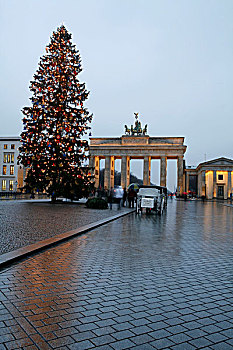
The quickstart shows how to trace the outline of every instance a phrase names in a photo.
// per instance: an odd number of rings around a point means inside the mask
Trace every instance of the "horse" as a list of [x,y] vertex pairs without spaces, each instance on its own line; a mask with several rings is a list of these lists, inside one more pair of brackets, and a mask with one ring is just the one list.
[[142,132],[144,136],[147,132],[147,124],[146,124]]
[[129,126],[125,125],[125,133],[126,135],[130,135],[130,131],[132,131],[127,127]]

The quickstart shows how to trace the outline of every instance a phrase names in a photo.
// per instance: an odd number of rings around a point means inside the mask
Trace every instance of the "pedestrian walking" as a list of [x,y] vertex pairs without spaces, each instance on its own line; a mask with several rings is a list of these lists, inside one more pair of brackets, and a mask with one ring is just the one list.
[[116,201],[118,205],[118,210],[120,210],[122,199],[123,201],[123,194],[124,192],[121,186],[120,186],[116,188],[114,192],[115,192],[115,195]]
[[112,186],[108,193],[108,201],[110,210],[112,210],[113,195],[113,189]]
[[134,189],[129,189],[128,196],[129,208],[132,208],[130,207],[134,208],[134,202],[136,197],[136,193]]
[[124,188],[123,199],[123,207],[127,206],[126,205],[127,196],[127,192],[126,188]]

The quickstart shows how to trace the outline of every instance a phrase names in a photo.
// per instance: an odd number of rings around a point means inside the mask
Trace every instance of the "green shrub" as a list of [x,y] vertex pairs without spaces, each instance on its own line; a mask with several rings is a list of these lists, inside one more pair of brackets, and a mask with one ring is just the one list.
[[106,209],[108,208],[108,204],[107,204],[106,200],[102,199],[103,198],[99,198],[93,197],[95,198],[89,198],[86,203],[86,205],[88,208],[97,209]]

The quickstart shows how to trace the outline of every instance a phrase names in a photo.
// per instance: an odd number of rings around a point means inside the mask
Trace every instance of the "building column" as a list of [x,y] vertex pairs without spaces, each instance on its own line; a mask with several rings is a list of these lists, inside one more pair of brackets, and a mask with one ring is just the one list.
[[100,165],[100,161],[99,156],[95,156],[94,159],[95,173],[94,171],[95,181],[95,188],[98,188],[99,186],[99,175]]
[[25,180],[27,176],[29,169],[30,168],[23,167],[23,186],[27,185],[26,184]]
[[95,164],[94,163],[94,156],[90,156],[89,159],[89,167],[92,168],[93,168]]
[[107,189],[107,191],[110,187],[110,172],[111,158],[110,156],[106,156],[105,159],[105,163],[104,180],[104,189]]
[[228,181],[227,194],[227,198],[230,198],[231,196],[232,190],[231,175],[231,171],[228,171]]
[[197,180],[197,196],[200,197],[201,197],[201,173],[198,173]]
[[22,188],[24,185],[24,178],[25,180],[24,173],[25,173],[24,169],[25,169],[24,167],[20,165],[19,167],[18,165],[18,171],[16,180],[18,183],[16,190]]
[[115,164],[115,160],[114,156],[111,156],[110,159],[110,184],[109,189],[112,188],[114,188],[114,176]]
[[201,192],[202,194],[200,195],[204,196],[202,195],[206,196],[206,171],[202,171],[201,174]]
[[188,195],[189,189],[189,180],[190,182],[189,174],[190,173],[186,172],[185,190]]
[[167,173],[167,157],[161,157],[160,160],[160,186],[162,186],[166,187]]
[[217,193],[216,178],[216,170],[214,170],[213,173],[213,198],[217,198]]
[[143,179],[143,185],[150,185],[150,181],[151,167],[151,158],[150,156],[146,156],[145,158],[144,156],[144,162]]
[[213,185],[213,172],[212,170],[209,176],[209,187],[210,187],[209,191],[209,195],[210,199],[213,199],[214,186]]
[[130,183],[130,157],[126,156],[122,156],[121,161],[121,184],[122,188],[128,188],[128,187]]
[[181,196],[183,193],[183,157],[178,157],[177,160],[177,192],[178,196]]

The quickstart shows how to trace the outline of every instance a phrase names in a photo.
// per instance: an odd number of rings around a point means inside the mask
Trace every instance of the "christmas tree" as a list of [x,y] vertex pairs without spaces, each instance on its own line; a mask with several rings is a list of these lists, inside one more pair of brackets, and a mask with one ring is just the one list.
[[88,192],[92,185],[92,179],[90,171],[85,165],[87,158],[88,142],[81,138],[89,131],[92,117],[83,104],[89,94],[85,87],[85,83],[80,83],[77,77],[82,70],[79,52],[71,41],[71,35],[63,24],[52,34],[50,43],[46,48],[46,53],[40,58],[39,67],[30,84],[32,106],[22,108],[24,129],[21,134],[21,145],[18,158],[19,162],[28,168],[26,179],[26,186],[31,193],[44,191],[51,196],[53,201],[59,196],[63,196],[67,198],[80,198]]

